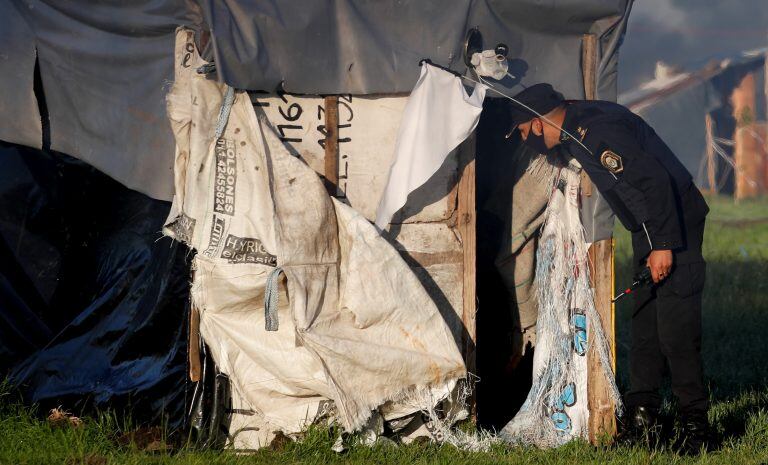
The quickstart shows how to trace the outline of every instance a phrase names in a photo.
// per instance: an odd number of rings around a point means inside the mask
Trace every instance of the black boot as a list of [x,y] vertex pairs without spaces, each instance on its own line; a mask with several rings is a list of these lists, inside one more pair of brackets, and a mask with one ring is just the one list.
[[624,429],[621,435],[624,442],[635,444],[641,444],[649,448],[655,449],[661,445],[661,432],[662,428],[658,416],[658,409],[646,406],[637,406],[629,410],[628,418],[625,418]]
[[691,414],[685,414],[681,416],[680,423],[680,429],[676,443],[676,448],[681,455],[692,456],[698,455],[703,451],[709,450],[711,439],[711,434],[706,413],[704,411]]

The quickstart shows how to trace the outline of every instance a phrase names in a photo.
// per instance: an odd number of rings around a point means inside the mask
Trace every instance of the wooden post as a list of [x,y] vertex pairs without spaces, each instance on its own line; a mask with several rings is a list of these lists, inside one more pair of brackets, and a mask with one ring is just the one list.
[[[615,405],[611,399],[609,387],[602,374],[601,362],[594,346],[590,343],[588,353],[588,380],[589,436],[592,443],[597,444],[612,440],[616,433]],[[600,318],[600,322],[612,349],[612,363],[615,368],[615,349],[614,340],[615,336],[613,308],[611,301],[613,292],[613,239],[596,241],[589,249],[590,270],[595,297],[595,306]],[[582,68],[586,100],[597,98],[596,89],[597,55],[597,37],[593,34],[587,34],[583,36],[582,53]],[[582,176],[582,191],[591,193],[592,185]],[[591,330],[588,330],[587,341],[593,341]],[[596,322],[588,322],[588,328],[593,328]]]
[[716,195],[718,191],[716,175],[716,163],[717,161],[715,157],[714,145],[713,124],[711,115],[708,112],[705,116],[705,122],[706,134],[705,138],[706,144],[707,172],[707,176],[709,187],[709,192]]
[[583,36],[582,51],[582,68],[585,96],[585,100],[595,100],[597,96],[596,91],[597,53],[597,38],[595,34],[586,34]]
[[195,305],[190,305],[190,316],[188,336],[188,349],[189,375],[190,381],[195,382],[199,381],[201,377],[200,338],[199,327],[200,319],[199,310],[193,306]]
[[736,127],[733,139],[734,143],[733,157],[735,166],[734,173],[735,180],[734,197],[735,201],[756,196],[760,190],[755,177],[755,170],[758,166],[757,159],[759,155],[756,151],[757,145],[751,130],[751,127],[755,121],[756,107],[755,79],[753,73],[748,73],[734,90],[731,96],[734,117],[736,121]]
[[[463,285],[462,320],[465,330],[463,334],[463,350],[467,371],[472,374],[476,374],[476,269],[476,169],[475,160],[476,138],[474,133],[459,147],[459,166],[464,166],[459,179],[457,194],[457,227],[461,240],[463,255]],[[469,405],[472,418],[476,420],[476,400],[473,389],[473,394]]]
[[[596,445],[606,441],[611,442],[616,433],[616,418],[614,412],[615,406],[610,397],[610,389],[608,383],[602,375],[602,366],[595,346],[590,343],[588,353],[588,385],[589,431],[590,441]],[[589,249],[590,268],[595,294],[595,305],[600,318],[600,322],[608,340],[611,350],[612,364],[615,368],[615,337],[612,298],[614,277],[613,262],[613,240],[609,239],[596,242]],[[591,326],[588,321],[588,330],[587,341],[593,341]]]
[[324,101],[325,127],[326,131],[325,144],[324,169],[325,185],[330,196],[338,196],[339,166],[338,121],[338,96],[325,96]]
[[[596,99],[596,83],[597,55],[597,38],[595,34],[586,34],[583,36],[582,53],[582,68],[585,96],[585,100],[592,100]],[[587,196],[592,196],[592,183],[584,170],[582,170],[580,183],[582,192]]]

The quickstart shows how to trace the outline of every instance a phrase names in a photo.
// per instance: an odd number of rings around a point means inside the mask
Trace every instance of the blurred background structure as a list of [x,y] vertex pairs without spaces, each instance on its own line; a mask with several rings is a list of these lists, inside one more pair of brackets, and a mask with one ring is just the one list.
[[768,190],[768,145],[766,135],[766,104],[768,93],[765,76],[768,41],[768,8],[764,2],[752,0],[642,0],[634,4],[620,61],[619,101],[644,117],[667,142],[693,175],[698,185],[705,191],[732,195],[737,200],[764,195]]

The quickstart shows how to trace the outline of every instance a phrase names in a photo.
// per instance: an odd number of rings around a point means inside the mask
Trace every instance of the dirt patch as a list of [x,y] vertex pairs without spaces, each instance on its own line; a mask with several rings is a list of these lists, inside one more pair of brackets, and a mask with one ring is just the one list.
[[139,428],[133,431],[126,432],[117,437],[116,443],[124,447],[134,446],[140,450],[150,452],[165,452],[170,450],[171,446],[166,443],[163,431],[160,427],[155,426],[153,427],[145,427]]
[[80,458],[69,458],[65,461],[65,465],[107,465],[107,458],[101,455],[92,453]]
[[275,436],[271,442],[270,441],[269,450],[278,452],[283,451],[286,447],[288,445],[293,441],[281,431],[275,431]]

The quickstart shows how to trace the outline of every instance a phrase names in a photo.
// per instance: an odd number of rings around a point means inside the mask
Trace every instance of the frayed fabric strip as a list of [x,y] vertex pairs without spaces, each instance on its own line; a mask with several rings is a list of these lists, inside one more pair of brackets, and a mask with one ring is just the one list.
[[272,271],[267,279],[264,296],[265,318],[265,331],[278,331],[279,326],[278,313],[279,287],[279,276],[283,273],[283,269],[279,267]]
[[219,139],[223,134],[229,119],[229,117],[235,96],[235,90],[231,87],[227,87],[223,102],[217,119],[217,123],[215,131],[215,139]]

